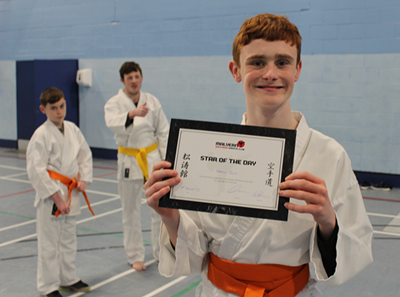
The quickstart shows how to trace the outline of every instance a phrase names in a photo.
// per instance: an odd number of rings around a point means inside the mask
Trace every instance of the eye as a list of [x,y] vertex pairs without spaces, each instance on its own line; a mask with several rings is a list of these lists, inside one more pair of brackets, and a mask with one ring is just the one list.
[[289,61],[285,60],[279,60],[276,64],[278,65],[276,66],[282,67],[290,64]]
[[264,62],[260,60],[255,60],[251,62],[250,65],[258,67],[264,66]]

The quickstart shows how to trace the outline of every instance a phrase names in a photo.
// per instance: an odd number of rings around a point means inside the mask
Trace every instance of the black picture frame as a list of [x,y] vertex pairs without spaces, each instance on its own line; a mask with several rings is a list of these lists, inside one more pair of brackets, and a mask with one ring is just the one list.
[[[296,136],[296,130],[269,128],[254,126],[232,124],[213,122],[178,119],[171,119],[170,129],[166,155],[166,161],[171,162],[173,170],[175,161],[180,129],[187,129],[209,131],[213,131],[234,134],[241,134],[279,138],[284,138],[285,142],[282,168],[281,183],[293,170],[293,165]],[[231,215],[287,221],[288,217],[288,211],[283,205],[290,200],[288,198],[279,196],[279,198],[277,210],[269,210],[236,206],[232,206],[226,205],[174,199],[170,198],[170,191],[165,196],[160,199],[159,204],[160,207],[188,210],[194,211],[208,212]]]

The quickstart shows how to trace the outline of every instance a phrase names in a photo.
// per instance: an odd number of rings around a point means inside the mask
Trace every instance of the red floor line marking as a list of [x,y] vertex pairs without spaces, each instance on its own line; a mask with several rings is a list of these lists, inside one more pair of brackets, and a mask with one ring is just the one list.
[[29,190],[21,192],[14,193],[1,196],[0,197],[1,198],[3,198],[16,195],[22,194],[34,191],[34,189],[30,189],[32,190]]
[[118,172],[111,172],[113,173],[102,174],[104,175],[95,176],[94,178],[98,178],[102,177],[116,174]]
[[363,196],[364,199],[378,200],[383,201],[398,202],[400,202],[400,200],[396,199],[382,198],[373,197]]
[[13,158],[25,160],[27,159],[23,157],[10,156],[4,155],[0,155],[0,157],[11,158]]
[[103,169],[116,170],[117,170],[117,168],[113,168],[100,166],[93,166],[93,168]]

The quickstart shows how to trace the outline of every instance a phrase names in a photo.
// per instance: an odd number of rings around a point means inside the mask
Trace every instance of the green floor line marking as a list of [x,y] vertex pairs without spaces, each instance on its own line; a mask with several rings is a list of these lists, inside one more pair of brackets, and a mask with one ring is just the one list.
[[[121,238],[123,238],[123,235],[115,234],[108,234],[104,232],[94,230],[83,228],[79,228],[79,230],[95,233],[100,234],[104,234],[113,236]],[[143,240],[144,243],[147,243],[152,244],[152,242],[147,240]]]
[[95,230],[88,229],[84,228],[79,228],[79,230],[81,230],[94,233],[100,234],[104,234],[113,236],[121,238],[123,238],[123,235],[115,234],[107,234],[107,233]]
[[172,297],[176,297],[180,296],[189,291],[197,287],[202,280],[199,280],[199,281],[195,283],[181,291],[171,296]]
[[35,218],[34,218],[26,216],[16,214],[3,211],[0,211],[0,213],[1,213],[14,216],[22,218],[24,218],[32,220],[37,219]]

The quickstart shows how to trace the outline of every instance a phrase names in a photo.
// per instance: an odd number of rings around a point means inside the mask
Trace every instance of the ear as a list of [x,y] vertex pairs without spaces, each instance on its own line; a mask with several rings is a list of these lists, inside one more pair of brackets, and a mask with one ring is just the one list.
[[296,67],[295,80],[295,82],[297,82],[299,78],[302,67],[302,60],[300,60],[300,61]]
[[41,104],[39,107],[40,111],[44,114],[46,114],[45,109]]
[[120,81],[124,84],[124,80],[121,78],[120,77]]
[[232,75],[236,82],[238,82],[238,83],[242,81],[241,74],[240,75],[240,70],[236,63],[232,59],[229,64],[229,69]]

